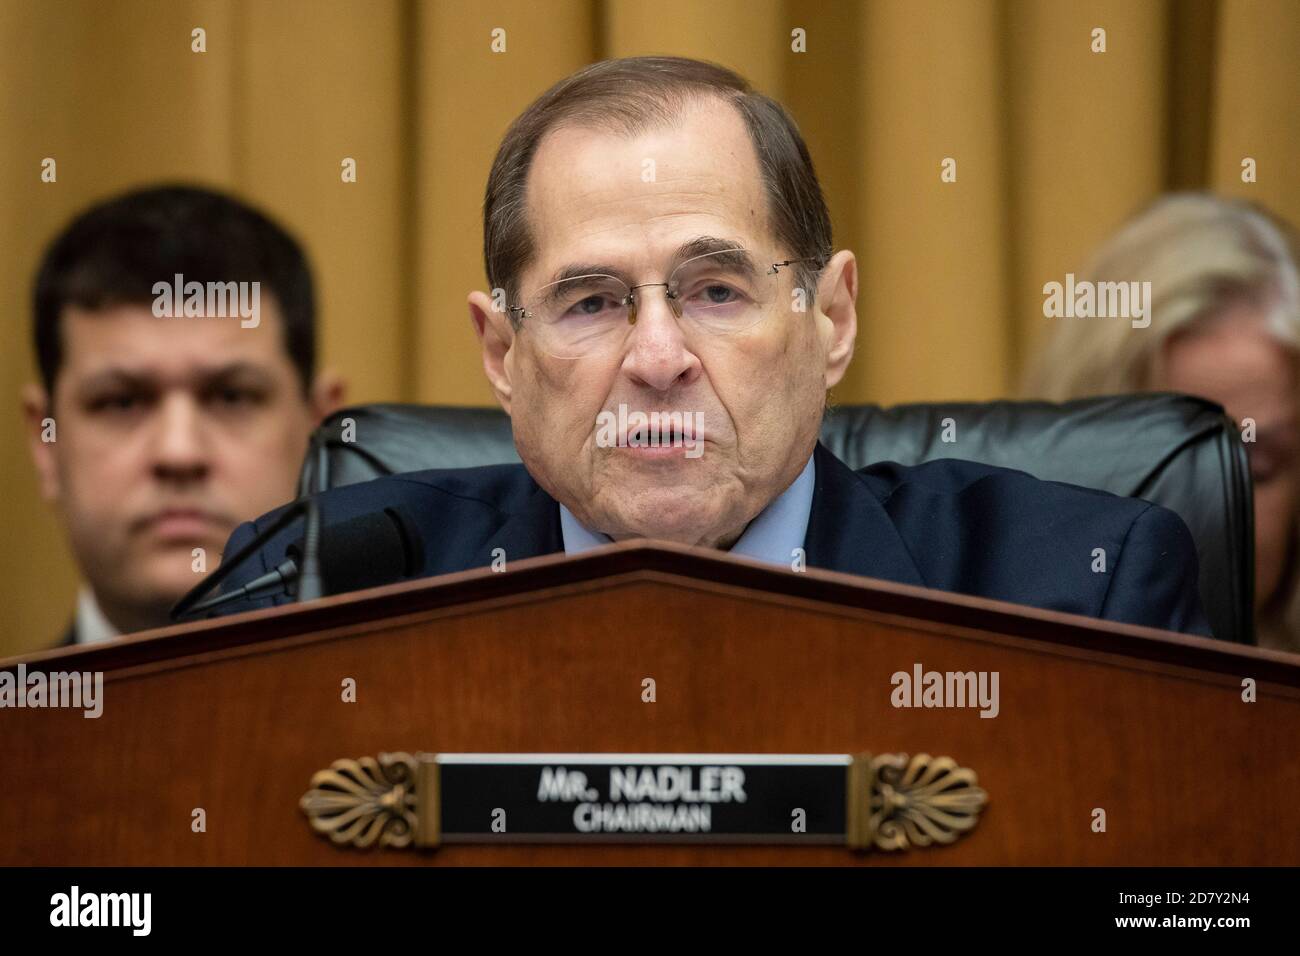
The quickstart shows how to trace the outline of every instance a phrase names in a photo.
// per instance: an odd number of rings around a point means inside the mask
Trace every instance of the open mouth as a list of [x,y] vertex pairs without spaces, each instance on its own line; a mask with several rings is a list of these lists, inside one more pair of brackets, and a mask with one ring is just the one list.
[[698,457],[698,450],[703,442],[703,414],[699,412],[629,411],[626,404],[619,404],[617,413],[603,410],[596,418],[596,444],[600,447],[624,448],[645,454],[675,451],[680,454],[685,448],[687,457]]
[[648,440],[650,444],[671,445],[681,445],[685,440],[682,431],[675,429],[657,433],[653,433],[648,436]]

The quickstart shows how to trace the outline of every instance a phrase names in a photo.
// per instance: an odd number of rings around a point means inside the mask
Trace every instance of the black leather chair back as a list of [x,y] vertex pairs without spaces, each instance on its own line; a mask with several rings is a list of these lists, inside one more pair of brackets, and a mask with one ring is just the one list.
[[[1173,393],[1101,397],[1058,404],[1039,402],[938,403],[880,407],[868,405],[833,407],[825,416],[821,438],[830,450],[854,469],[886,459],[909,465],[940,458],[958,458],[1022,470],[1035,476],[1145,499],[1173,510],[1186,522],[1198,546],[1201,594],[1214,634],[1222,639],[1253,644],[1253,509],[1247,461],[1236,427],[1217,404]],[[341,410],[317,428],[300,480],[300,495],[399,472],[518,462],[508,417],[498,409],[379,404]]]

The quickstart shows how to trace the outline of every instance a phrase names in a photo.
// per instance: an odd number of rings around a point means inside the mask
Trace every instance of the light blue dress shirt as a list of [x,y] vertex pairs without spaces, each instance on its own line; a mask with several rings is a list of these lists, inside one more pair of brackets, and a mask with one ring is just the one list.
[[[815,480],[814,460],[811,455],[807,464],[795,481],[751,522],[728,553],[790,568],[794,550],[804,546],[811,510]],[[560,517],[565,553],[574,555],[612,542],[607,535],[589,530],[561,503]]]

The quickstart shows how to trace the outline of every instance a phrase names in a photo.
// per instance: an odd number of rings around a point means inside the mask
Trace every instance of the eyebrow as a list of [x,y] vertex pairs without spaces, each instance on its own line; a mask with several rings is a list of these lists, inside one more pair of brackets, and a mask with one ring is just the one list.
[[[679,245],[671,257],[669,271],[686,260],[708,254],[733,250],[735,255],[722,258],[727,264],[739,269],[750,279],[758,274],[757,264],[739,241],[709,236],[698,236]],[[572,263],[561,267],[555,271],[547,285],[551,286],[569,280],[592,275],[609,275],[620,279],[630,286],[634,284],[631,277],[622,267],[607,263]],[[558,290],[552,289],[547,298],[551,298]]]
[[[124,387],[140,391],[155,390],[159,384],[159,378],[151,372],[143,372],[117,367],[112,367],[92,374],[80,383],[77,390],[83,394],[110,387]],[[191,377],[187,377],[191,384],[201,389],[210,387],[214,384],[246,376],[255,384],[268,385],[274,380],[265,370],[252,363],[241,360],[211,369],[200,369]]]

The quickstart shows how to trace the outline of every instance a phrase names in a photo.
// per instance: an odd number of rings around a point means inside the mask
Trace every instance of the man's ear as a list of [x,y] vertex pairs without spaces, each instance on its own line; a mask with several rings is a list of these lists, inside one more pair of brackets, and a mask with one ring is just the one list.
[[507,356],[513,343],[514,334],[508,313],[496,310],[492,297],[483,292],[475,291],[468,296],[468,304],[472,325],[481,344],[484,370],[496,397],[503,410],[509,415],[512,392]]
[[[853,345],[858,336],[858,260],[848,249],[840,249],[826,265],[817,284],[817,301],[818,329],[826,349],[826,387],[830,389],[838,385],[853,358]],[[819,321],[824,316],[827,321]]]
[[318,373],[310,391],[309,402],[314,426],[318,426],[323,420],[343,406],[346,400],[347,382],[341,375],[332,370],[327,369]]
[[29,448],[37,474],[41,497],[48,502],[58,502],[61,492],[56,458],[57,424],[47,424],[47,419],[52,423],[53,419],[49,397],[44,388],[35,384],[28,384],[22,389],[21,400]]

